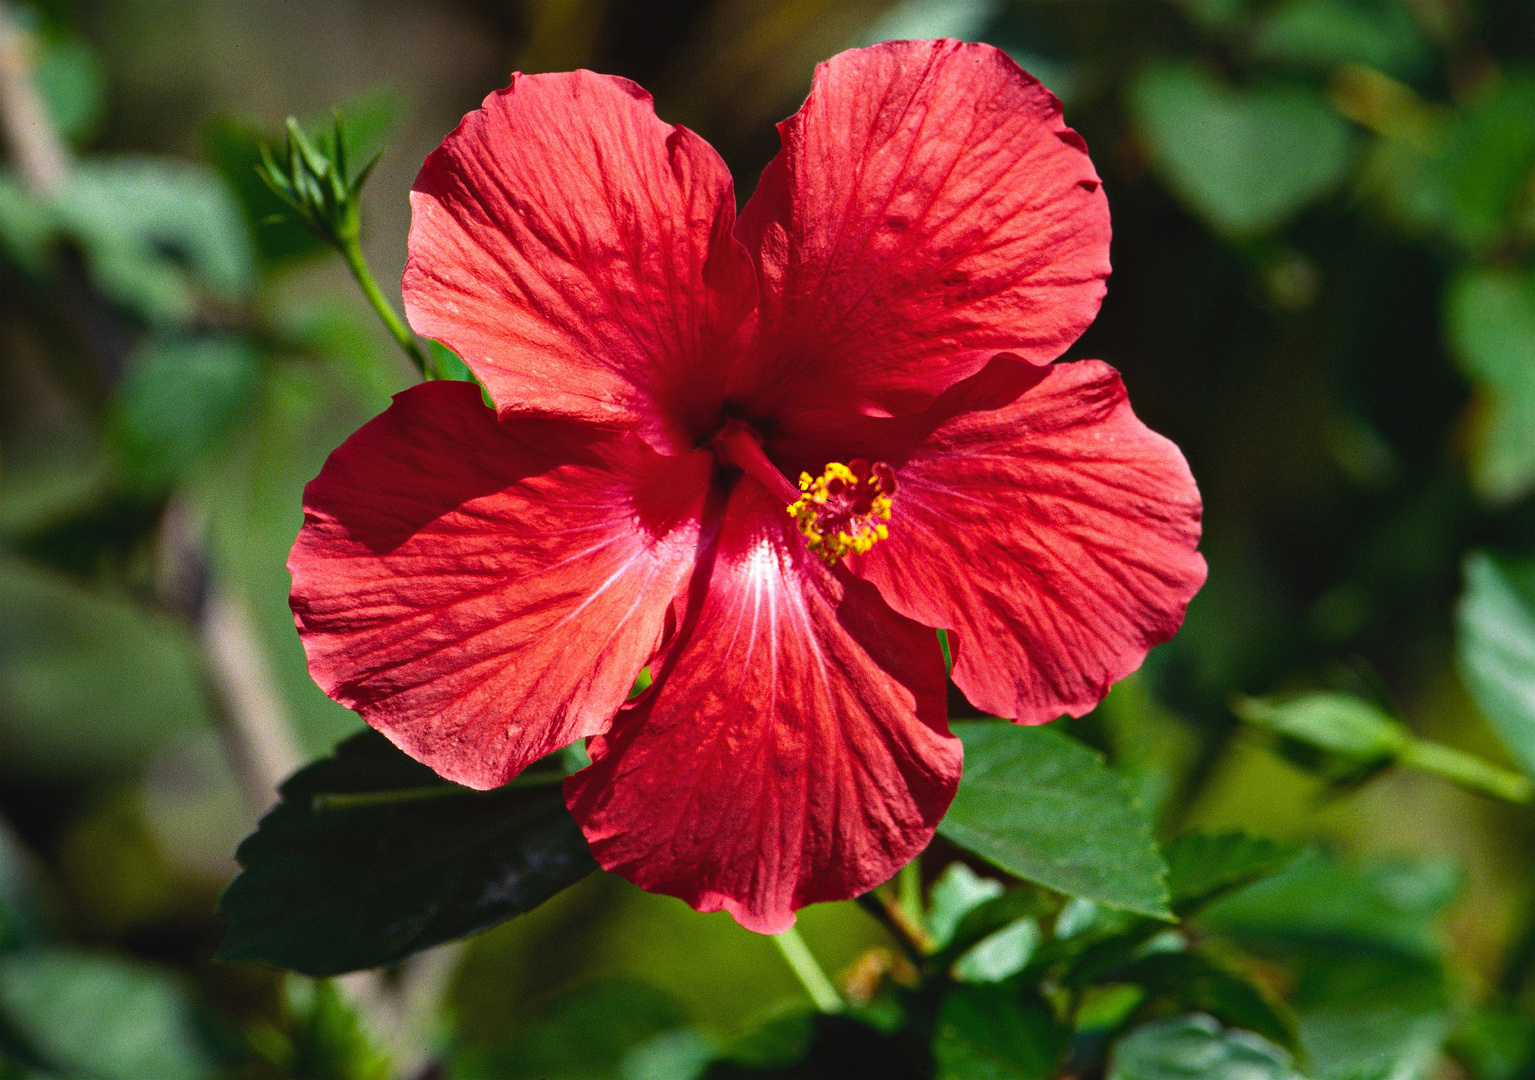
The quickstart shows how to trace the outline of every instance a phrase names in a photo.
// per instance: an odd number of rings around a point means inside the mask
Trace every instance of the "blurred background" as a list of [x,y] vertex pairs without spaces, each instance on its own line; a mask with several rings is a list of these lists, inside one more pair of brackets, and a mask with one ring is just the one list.
[[[253,172],[260,143],[279,141],[285,116],[323,122],[338,107],[364,150],[383,152],[363,197],[363,248],[396,302],[408,224],[407,192],[423,157],[509,73],[587,68],[629,76],[654,93],[660,117],[695,128],[725,155],[744,199],[821,59],[888,38],[951,36],[999,44],[1057,94],[1102,174],[1114,218],[1113,275],[1100,318],[1068,356],[1102,358],[1122,370],[1138,415],[1182,446],[1204,493],[1210,578],[1180,635],[1072,731],[1108,754],[1168,835],[1195,826],[1324,843],[1347,866],[1375,868],[1423,901],[1459,1024],[1492,994],[1522,1001],[1535,948],[1534,821],[1527,810],[1404,768],[1377,772],[1269,739],[1233,714],[1233,697],[1331,689],[1371,702],[1420,734],[1514,768],[1535,768],[1535,737],[1476,682],[1491,663],[1523,670],[1526,711],[1535,688],[1535,344],[1535,3],[1507,0],[0,0],[5,159],[0,162],[0,1077],[384,1076],[380,1054],[455,1077],[662,1077],[804,994],[768,941],[598,873],[533,913],[388,976],[316,987],[255,964],[214,963],[216,898],[277,782],[360,724],[309,681],[286,601],[285,556],[301,521],[300,491],[334,447],[416,377],[331,253],[290,222]],[[855,973],[886,932],[851,902],[806,910],[804,936],[829,972]],[[1513,1080],[1531,1060],[1439,1055],[1419,1072]],[[338,1058],[300,1066],[294,1048],[329,1024]]]

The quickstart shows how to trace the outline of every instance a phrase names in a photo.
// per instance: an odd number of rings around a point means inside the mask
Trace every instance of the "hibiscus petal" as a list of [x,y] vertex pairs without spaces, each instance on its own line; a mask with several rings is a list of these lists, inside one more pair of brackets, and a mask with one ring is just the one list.
[[634,436],[605,435],[562,421],[524,419],[498,423],[472,384],[434,381],[411,389],[335,451],[305,493],[305,522],[288,561],[294,582],[291,600],[313,678],[329,696],[355,710],[408,753],[451,780],[482,789],[502,784],[533,760],[580,737],[605,730],[660,641],[668,607],[692,569],[712,459],[707,453],[664,458]]
[[943,664],[932,633],[892,613],[867,583],[832,573],[806,552],[779,503],[754,480],[742,478],[732,493],[704,590],[651,693],[623,711],[611,731],[588,744],[594,764],[566,781],[567,799],[600,864],[647,889],[679,897],[701,911],[726,909],[746,928],[774,934],[794,923],[794,910],[812,902],[853,897],[886,880],[926,846],[956,790],[962,750],[945,726]]
[[1106,200],[1081,138],[1063,124],[1058,100],[1003,53],[992,46],[945,41],[893,42],[841,54],[819,67],[810,96],[797,114],[779,126],[783,145],[743,212],[736,231],[757,257],[762,295],[761,349],[733,376],[730,395],[754,413],[777,416],[834,401],[871,414],[897,415],[922,409],[947,387],[977,371],[1001,349],[1040,364],[1055,359],[1092,321],[1105,290],[1110,230]]
[[648,94],[624,78],[580,72],[515,77],[511,86],[486,98],[426,161],[411,193],[412,223],[402,292],[413,328],[454,348],[485,385],[501,413],[542,413],[638,430],[659,447],[684,451],[718,403],[721,348],[755,304],[750,259],[732,235],[735,213],[732,179],[716,151],[691,131],[658,120]]
[[[1201,506],[1196,485],[1177,446],[1146,428],[1132,413],[1117,372],[1097,360],[1058,364],[1041,369],[1001,356],[981,374],[957,386],[920,417],[859,421],[864,431],[844,433],[864,455],[895,465],[897,484],[888,539],[849,563],[854,571],[875,584],[894,610],[925,624],[955,630],[957,645],[952,678],[975,707],[1030,724],[1086,713],[1101,699],[1111,683],[1139,667],[1148,649],[1172,636],[1207,570],[1198,552]],[[848,453],[847,447],[804,445],[798,452]]]

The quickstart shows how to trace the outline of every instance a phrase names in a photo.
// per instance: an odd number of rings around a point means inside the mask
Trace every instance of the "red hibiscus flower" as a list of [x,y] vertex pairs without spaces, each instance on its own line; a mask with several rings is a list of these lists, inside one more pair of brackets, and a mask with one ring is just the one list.
[[[804,107],[780,127],[782,146],[737,220],[733,183],[720,157],[693,132],[658,121],[648,95],[627,80],[585,72],[513,77],[429,156],[416,183],[404,295],[413,328],[452,347],[485,384],[494,412],[470,383],[430,382],[409,390],[337,450],[305,494],[306,520],[290,558],[297,625],[319,686],[443,776],[480,789],[502,784],[538,757],[585,736],[593,764],[566,780],[567,801],[603,867],[704,910],[725,909],[751,930],[780,932],[806,903],[852,897],[884,881],[928,843],[958,784],[962,749],[946,729],[944,664],[933,627],[952,631],[954,682],[979,709],[1028,724],[1085,712],[1175,629],[1201,580],[1198,494],[1179,451],[1132,416],[1116,372],[1095,360],[1050,365],[1094,318],[1108,273],[1108,207],[1081,139],[1063,124],[1056,99],[996,48],[942,41],[891,43],[844,53],[821,66]],[[625,703],[646,664],[655,685]]]

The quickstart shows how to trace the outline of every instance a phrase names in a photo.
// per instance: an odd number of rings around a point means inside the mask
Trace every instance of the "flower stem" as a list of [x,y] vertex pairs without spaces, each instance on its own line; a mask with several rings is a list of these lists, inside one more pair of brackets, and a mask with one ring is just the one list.
[[1527,803],[1535,796],[1535,787],[1528,778],[1501,768],[1474,756],[1436,742],[1413,738],[1400,752],[1399,759],[1401,763],[1445,778],[1477,791],[1512,802]]
[[435,374],[434,367],[414,336],[382,293],[371,274],[357,238],[353,237],[340,241],[338,247],[359,286],[386,327],[416,366],[424,378],[432,378]]
[[772,937],[782,955],[820,1011],[824,1013],[836,1013],[842,1011],[844,1004],[839,993],[815,960],[795,928],[792,927]]

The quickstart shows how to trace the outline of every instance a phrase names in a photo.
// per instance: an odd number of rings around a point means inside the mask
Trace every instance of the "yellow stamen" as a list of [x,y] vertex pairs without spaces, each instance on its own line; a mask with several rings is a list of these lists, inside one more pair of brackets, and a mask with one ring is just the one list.
[[851,553],[864,554],[878,542],[888,538],[895,484],[893,470],[887,465],[854,458],[848,463],[830,462],[818,478],[802,472],[799,485],[802,496],[786,508],[812,551],[830,566]]

